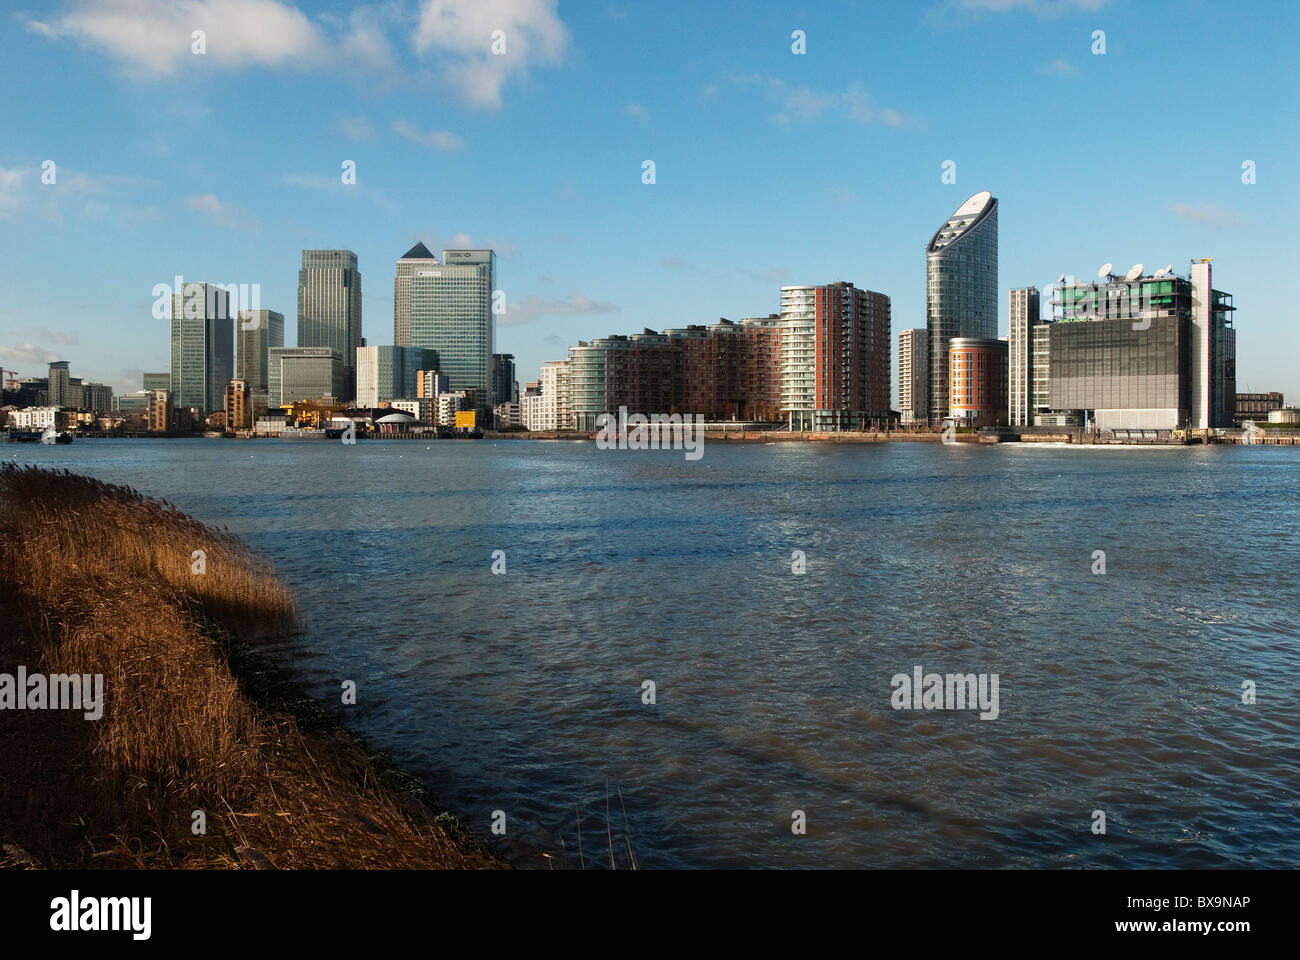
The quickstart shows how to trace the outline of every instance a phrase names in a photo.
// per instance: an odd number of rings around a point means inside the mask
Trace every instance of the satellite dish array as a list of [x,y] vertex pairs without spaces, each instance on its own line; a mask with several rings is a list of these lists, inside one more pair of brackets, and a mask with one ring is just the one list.
[[[1113,271],[1113,264],[1108,262],[1102,265],[1098,271],[1098,278],[1105,280],[1119,279]],[[1126,281],[1133,281],[1139,279],[1143,274],[1144,266],[1141,262],[1132,266],[1124,277]],[[1155,274],[1156,277],[1162,277],[1172,271],[1172,264]]]
[[[1110,281],[1119,278],[1113,271],[1113,263],[1107,262],[1098,269],[1098,278]],[[1142,277],[1144,266],[1141,262],[1132,266],[1124,277],[1126,281],[1133,281]],[[1173,265],[1169,264],[1153,273],[1153,278],[1162,278],[1173,274]],[[1066,284],[1066,274],[1061,274],[1057,279],[1056,284]]]

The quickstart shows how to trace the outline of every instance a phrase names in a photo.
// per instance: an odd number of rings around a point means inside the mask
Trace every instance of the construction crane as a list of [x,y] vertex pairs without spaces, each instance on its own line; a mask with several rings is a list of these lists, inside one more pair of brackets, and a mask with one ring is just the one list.
[[4,376],[7,374],[13,374],[16,378],[18,371],[14,370],[6,370],[0,367],[0,382],[5,390],[16,390],[18,387],[18,381],[12,377]]

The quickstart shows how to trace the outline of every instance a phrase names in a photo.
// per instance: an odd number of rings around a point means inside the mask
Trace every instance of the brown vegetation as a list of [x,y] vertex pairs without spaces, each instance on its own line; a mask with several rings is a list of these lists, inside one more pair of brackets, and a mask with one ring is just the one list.
[[[0,711],[0,866],[218,868],[391,868],[498,866],[447,816],[436,819],[394,770],[321,712],[255,650],[259,639],[293,630],[297,615],[293,596],[238,540],[134,491],[73,474],[7,464],[0,468],[0,671],[104,674],[104,716],[87,721],[80,710]],[[192,833],[193,812],[206,814],[206,836]],[[197,573],[195,551],[204,551],[203,573]]]

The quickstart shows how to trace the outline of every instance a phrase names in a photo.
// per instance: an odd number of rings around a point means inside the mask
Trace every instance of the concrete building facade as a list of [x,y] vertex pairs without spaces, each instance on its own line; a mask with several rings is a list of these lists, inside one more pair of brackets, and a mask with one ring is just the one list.
[[1013,426],[1033,426],[1034,409],[1034,329],[1041,324],[1039,292],[1036,287],[1011,289],[1009,293],[1008,379],[1008,423]]
[[898,407],[901,423],[928,423],[929,373],[927,330],[922,329],[905,329],[898,333]]

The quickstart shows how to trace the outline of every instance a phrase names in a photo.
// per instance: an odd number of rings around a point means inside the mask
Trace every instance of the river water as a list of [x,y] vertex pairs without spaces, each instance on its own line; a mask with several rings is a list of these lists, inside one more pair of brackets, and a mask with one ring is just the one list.
[[[898,444],[708,445],[698,462],[673,451],[599,450],[591,443],[508,440],[417,442],[83,440],[66,447],[6,446],[0,456],[93,474],[167,500],[206,523],[225,526],[269,559],[302,600],[304,633],[280,652],[312,693],[429,786],[438,799],[522,868],[567,865],[639,867],[1300,867],[1300,641],[1296,636],[1300,447],[1096,448]],[[894,679],[915,669],[998,678],[997,718],[969,709],[893,709]],[[340,705],[341,681],[357,683],[357,706]],[[492,573],[494,551],[504,551],[504,573]]]

